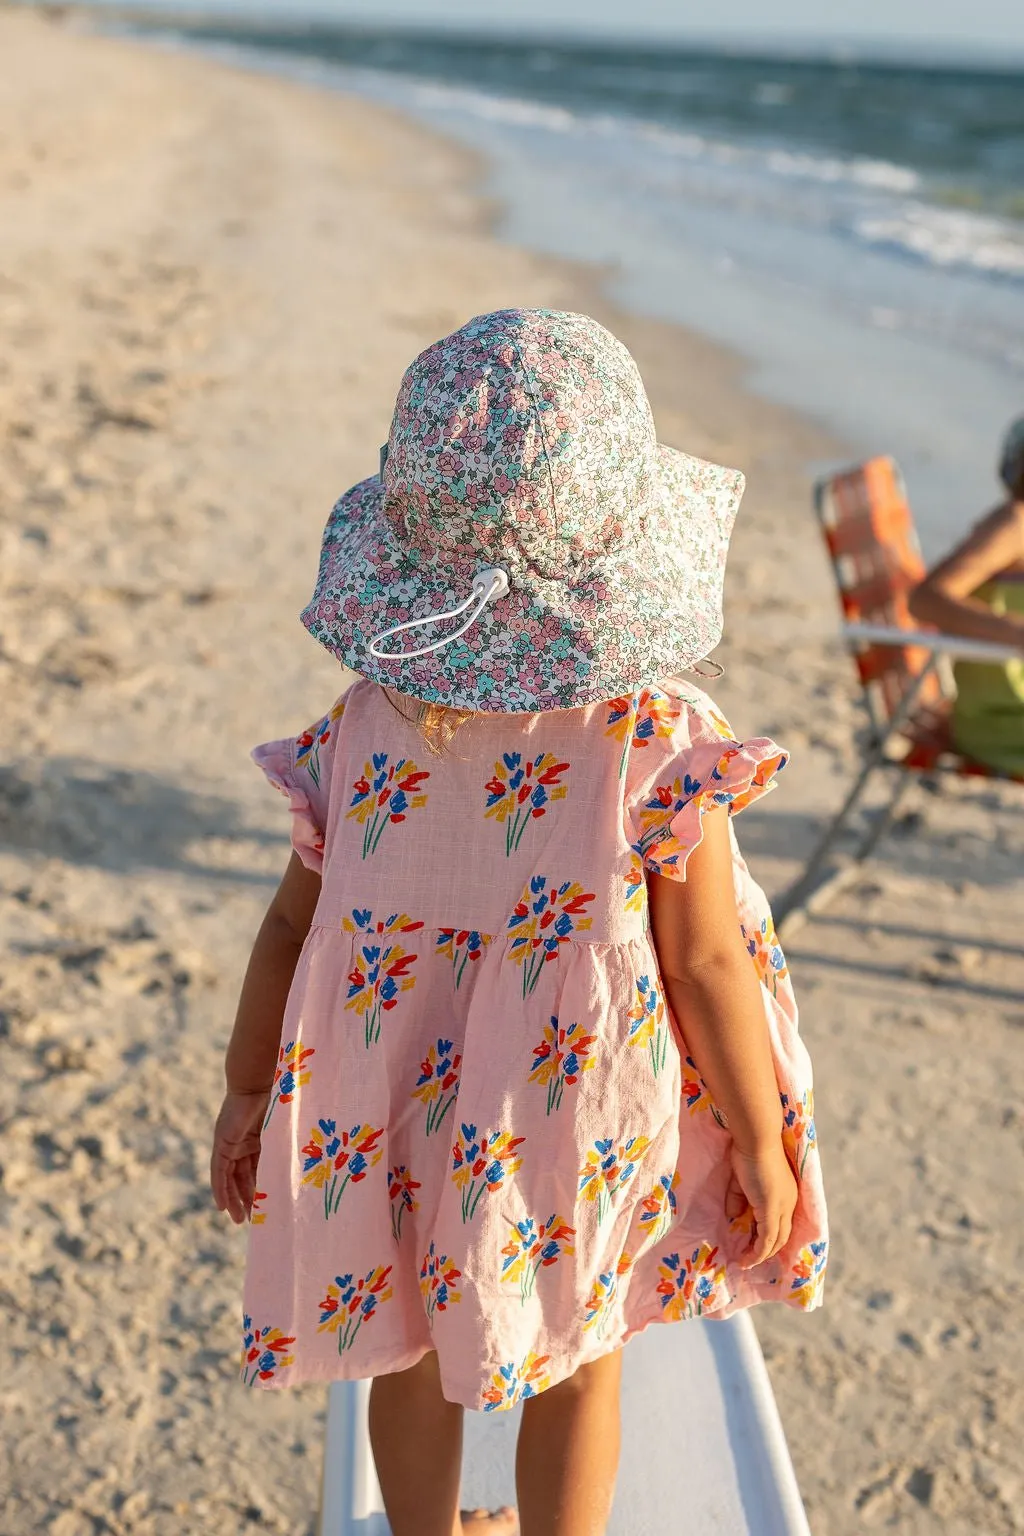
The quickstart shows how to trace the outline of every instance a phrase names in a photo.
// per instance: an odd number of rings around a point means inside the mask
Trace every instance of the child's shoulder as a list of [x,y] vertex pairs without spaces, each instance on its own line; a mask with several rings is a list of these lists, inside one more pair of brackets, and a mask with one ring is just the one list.
[[679,729],[679,733],[694,739],[710,737],[720,740],[735,740],[730,723],[712,699],[689,677],[675,675],[662,678],[640,694],[638,713],[641,717],[646,714],[664,718]]

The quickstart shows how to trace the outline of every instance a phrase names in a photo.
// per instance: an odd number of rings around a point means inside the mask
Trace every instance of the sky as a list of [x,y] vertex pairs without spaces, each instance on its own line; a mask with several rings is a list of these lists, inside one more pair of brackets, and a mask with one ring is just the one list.
[[720,0],[713,8],[680,0],[553,0],[419,0],[206,0],[149,0],[162,11],[199,10],[300,18],[305,15],[383,25],[393,22],[426,27],[439,23],[477,32],[487,29],[543,35],[573,34],[723,41],[742,48],[767,44],[802,47],[879,44],[884,48],[926,55],[964,50],[998,56],[1003,50],[1017,58],[1024,56],[1024,5],[1018,0],[845,0],[771,0]]

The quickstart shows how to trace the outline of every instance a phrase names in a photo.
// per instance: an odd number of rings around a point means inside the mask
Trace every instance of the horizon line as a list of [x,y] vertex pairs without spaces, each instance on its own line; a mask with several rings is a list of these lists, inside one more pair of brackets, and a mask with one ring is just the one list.
[[1024,66],[1024,38],[1019,44],[973,43],[870,34],[838,37],[802,36],[793,32],[736,38],[722,32],[702,31],[687,36],[650,30],[639,34],[619,28],[614,21],[591,28],[568,23],[553,31],[539,31],[539,21],[517,30],[514,23],[475,18],[435,18],[429,22],[408,15],[363,13],[340,17],[315,3],[292,7],[283,0],[180,0],[130,0],[74,0],[70,5],[51,5],[49,0],[16,0],[17,5],[39,10],[104,11],[147,22],[160,18],[171,24],[231,21],[257,29],[272,25],[291,31],[307,26],[381,34],[392,33],[423,37],[450,36],[472,41],[493,41],[540,47],[592,44],[602,46],[628,43],[636,50],[670,48],[698,53],[709,51],[748,60],[890,66],[910,65],[921,68],[982,69],[986,72],[1015,73]]

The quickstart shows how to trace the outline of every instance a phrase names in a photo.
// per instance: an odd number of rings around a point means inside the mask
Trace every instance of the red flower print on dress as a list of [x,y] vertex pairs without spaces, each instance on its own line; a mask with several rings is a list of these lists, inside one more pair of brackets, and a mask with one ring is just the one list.
[[677,1170],[671,1175],[662,1175],[649,1195],[640,1204],[640,1228],[646,1242],[659,1242],[673,1222],[677,1212],[677,1191],[681,1180]]
[[413,1193],[421,1188],[421,1183],[413,1179],[411,1174],[405,1165],[394,1165],[387,1174],[388,1193],[390,1203],[392,1231],[396,1241],[400,1241],[402,1221],[406,1212],[411,1213],[418,1209],[418,1201]]
[[718,1124],[727,1130],[727,1123],[724,1117],[714,1104],[691,1056],[684,1057],[681,1087],[682,1096],[689,1110],[693,1113],[710,1112]]
[[421,1063],[419,1076],[411,1096],[419,1100],[427,1106],[426,1131],[427,1137],[439,1130],[449,1110],[457,1100],[460,1080],[461,1055],[455,1052],[452,1041],[439,1038],[429,1048]]
[[503,1185],[505,1178],[517,1172],[523,1163],[518,1150],[526,1139],[500,1131],[478,1138],[476,1125],[462,1124],[452,1151],[452,1181],[461,1192],[461,1210],[463,1223],[471,1221],[485,1192],[493,1193]]
[[503,1281],[520,1284],[521,1300],[524,1305],[533,1293],[540,1270],[554,1265],[564,1255],[573,1255],[575,1250],[572,1240],[576,1231],[561,1217],[552,1214],[547,1220],[539,1223],[532,1216],[510,1227],[510,1240],[502,1249],[503,1259],[501,1277]]
[[816,1128],[814,1118],[814,1103],[813,1090],[807,1088],[799,1099],[786,1094],[780,1094],[783,1116],[783,1143],[788,1156],[799,1177],[802,1177],[808,1156],[816,1146]]
[[337,1277],[327,1288],[327,1294],[319,1304],[320,1315],[317,1332],[335,1332],[339,1356],[352,1347],[362,1327],[377,1315],[380,1307],[392,1298],[393,1291],[389,1281],[392,1265],[376,1267],[357,1279],[350,1273]]
[[256,1190],[253,1195],[249,1221],[251,1225],[264,1224],[266,1220],[266,1209],[262,1204],[267,1198],[267,1192]]
[[585,1200],[597,1203],[599,1224],[604,1220],[610,1209],[613,1198],[633,1178],[642,1159],[650,1147],[649,1137],[637,1135],[616,1146],[613,1138],[597,1139],[587,1153],[585,1162],[579,1173],[578,1194]]
[[637,1000],[628,1017],[629,1029],[627,1044],[632,1047],[646,1045],[649,1049],[653,1073],[656,1079],[664,1067],[667,1055],[669,1031],[664,1001],[656,984],[645,975],[636,979]]
[[278,1102],[286,1104],[291,1103],[297,1090],[307,1085],[311,1078],[311,1070],[304,1064],[316,1052],[314,1047],[302,1047],[296,1040],[280,1046],[270,1103],[263,1124],[264,1131],[269,1124],[274,1110]]
[[752,957],[759,979],[771,992],[773,996],[777,996],[778,984],[788,973],[785,957],[775,931],[773,920],[770,915],[763,918],[759,924],[749,929],[741,924],[742,936],[748,952]]
[[560,779],[570,768],[569,762],[559,762],[553,754],[544,752],[529,759],[519,752],[504,753],[501,760],[495,763],[494,775],[486,786],[487,795],[485,817],[504,824],[506,857],[517,850],[527,826],[545,815],[551,804],[566,797],[567,788]]
[[[665,784],[658,785],[639,811],[640,835],[637,846],[644,856],[656,845],[673,840],[672,823],[677,815],[691,802],[698,798],[702,790],[701,780],[684,773]],[[678,863],[678,854],[664,855],[659,853],[657,864],[673,867]]]
[[523,967],[522,991],[524,997],[533,991],[545,963],[555,960],[561,945],[567,943],[573,933],[590,929],[592,918],[584,915],[585,906],[596,898],[593,893],[585,893],[579,882],[568,882],[556,887],[543,875],[533,877],[507,923],[507,931],[514,936],[510,948],[512,960]]
[[624,878],[625,884],[624,911],[645,913],[647,904],[646,885],[642,854],[642,849],[639,844],[633,844],[630,850],[630,866]]
[[500,1367],[492,1376],[491,1385],[483,1392],[482,1405],[484,1412],[509,1410],[521,1401],[536,1396],[550,1385],[550,1377],[546,1369],[550,1362],[550,1356],[541,1356],[531,1350],[517,1367],[515,1361],[510,1361]]
[[363,775],[353,785],[354,792],[346,818],[357,820],[363,827],[362,856],[364,860],[376,851],[386,827],[404,822],[409,812],[426,806],[428,796],[419,786],[430,777],[428,771],[418,769],[413,761],[404,758],[392,763],[386,753],[373,753],[372,761],[365,763]]
[[793,1278],[790,1288],[801,1308],[805,1310],[813,1310],[820,1302],[824,1283],[828,1252],[828,1242],[823,1239],[811,1243],[800,1250],[799,1256],[792,1268]]
[[302,1182],[322,1191],[325,1220],[334,1215],[349,1184],[362,1182],[371,1168],[380,1162],[384,1150],[378,1144],[384,1133],[383,1129],[361,1124],[339,1133],[334,1119],[321,1118],[311,1130],[309,1140],[302,1150]]
[[251,1317],[245,1315],[243,1319],[243,1340],[240,1371],[243,1384],[252,1386],[259,1382],[271,1381],[279,1370],[283,1370],[294,1363],[294,1355],[287,1352],[295,1342],[295,1336],[286,1336],[277,1328],[254,1328]]
[[665,1256],[659,1266],[660,1279],[656,1289],[664,1315],[671,1322],[716,1310],[728,1299],[725,1265],[718,1260],[719,1249],[704,1242],[684,1258],[677,1252]]
[[320,748],[328,742],[331,737],[335,723],[343,716],[346,701],[340,699],[318,723],[302,733],[296,740],[295,769],[303,768],[308,772],[315,786],[319,788],[321,783]]
[[456,991],[460,987],[468,964],[479,960],[490,941],[490,937],[473,930],[445,928],[438,931],[435,953],[450,960],[453,967]]
[[623,751],[620,763],[620,777],[624,773],[631,746],[635,751],[646,747],[652,740],[670,737],[680,711],[678,702],[658,690],[643,690],[630,696],[623,696],[609,701],[605,734],[623,742]]
[[437,1253],[435,1243],[431,1241],[428,1251],[423,1260],[420,1271],[419,1284],[429,1325],[433,1324],[435,1312],[445,1312],[448,1306],[459,1303],[462,1298],[456,1283],[462,1278],[462,1273],[449,1259],[447,1255]]
[[528,1080],[547,1087],[547,1115],[561,1107],[565,1086],[576,1086],[582,1074],[595,1066],[595,1060],[590,1053],[597,1037],[586,1033],[577,1021],[567,1027],[561,1026],[557,1017],[553,1015],[548,1026],[544,1026],[544,1040],[533,1049],[533,1064]]
[[366,934],[366,942],[359,948],[355,964],[348,977],[349,987],[345,1008],[364,1015],[366,1049],[379,1041],[383,1015],[396,1007],[401,993],[412,990],[416,979],[408,973],[418,957],[417,953],[406,951],[400,943],[392,942],[397,934],[408,934],[422,929],[423,923],[398,913],[376,923],[369,909],[356,910],[342,922],[346,932]]
[[617,1297],[620,1277],[630,1269],[633,1261],[629,1253],[623,1251],[614,1269],[600,1272],[591,1289],[584,1311],[583,1327],[585,1331],[593,1331],[599,1339],[604,1335],[613,1305]]

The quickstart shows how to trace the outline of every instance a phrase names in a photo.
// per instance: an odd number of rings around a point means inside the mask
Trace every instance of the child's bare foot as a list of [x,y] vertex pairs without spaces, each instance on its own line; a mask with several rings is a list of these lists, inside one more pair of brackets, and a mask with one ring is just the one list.
[[467,1536],[517,1536],[518,1522],[516,1510],[509,1506],[504,1506],[497,1510],[491,1511],[481,1509],[461,1511],[460,1518]]

